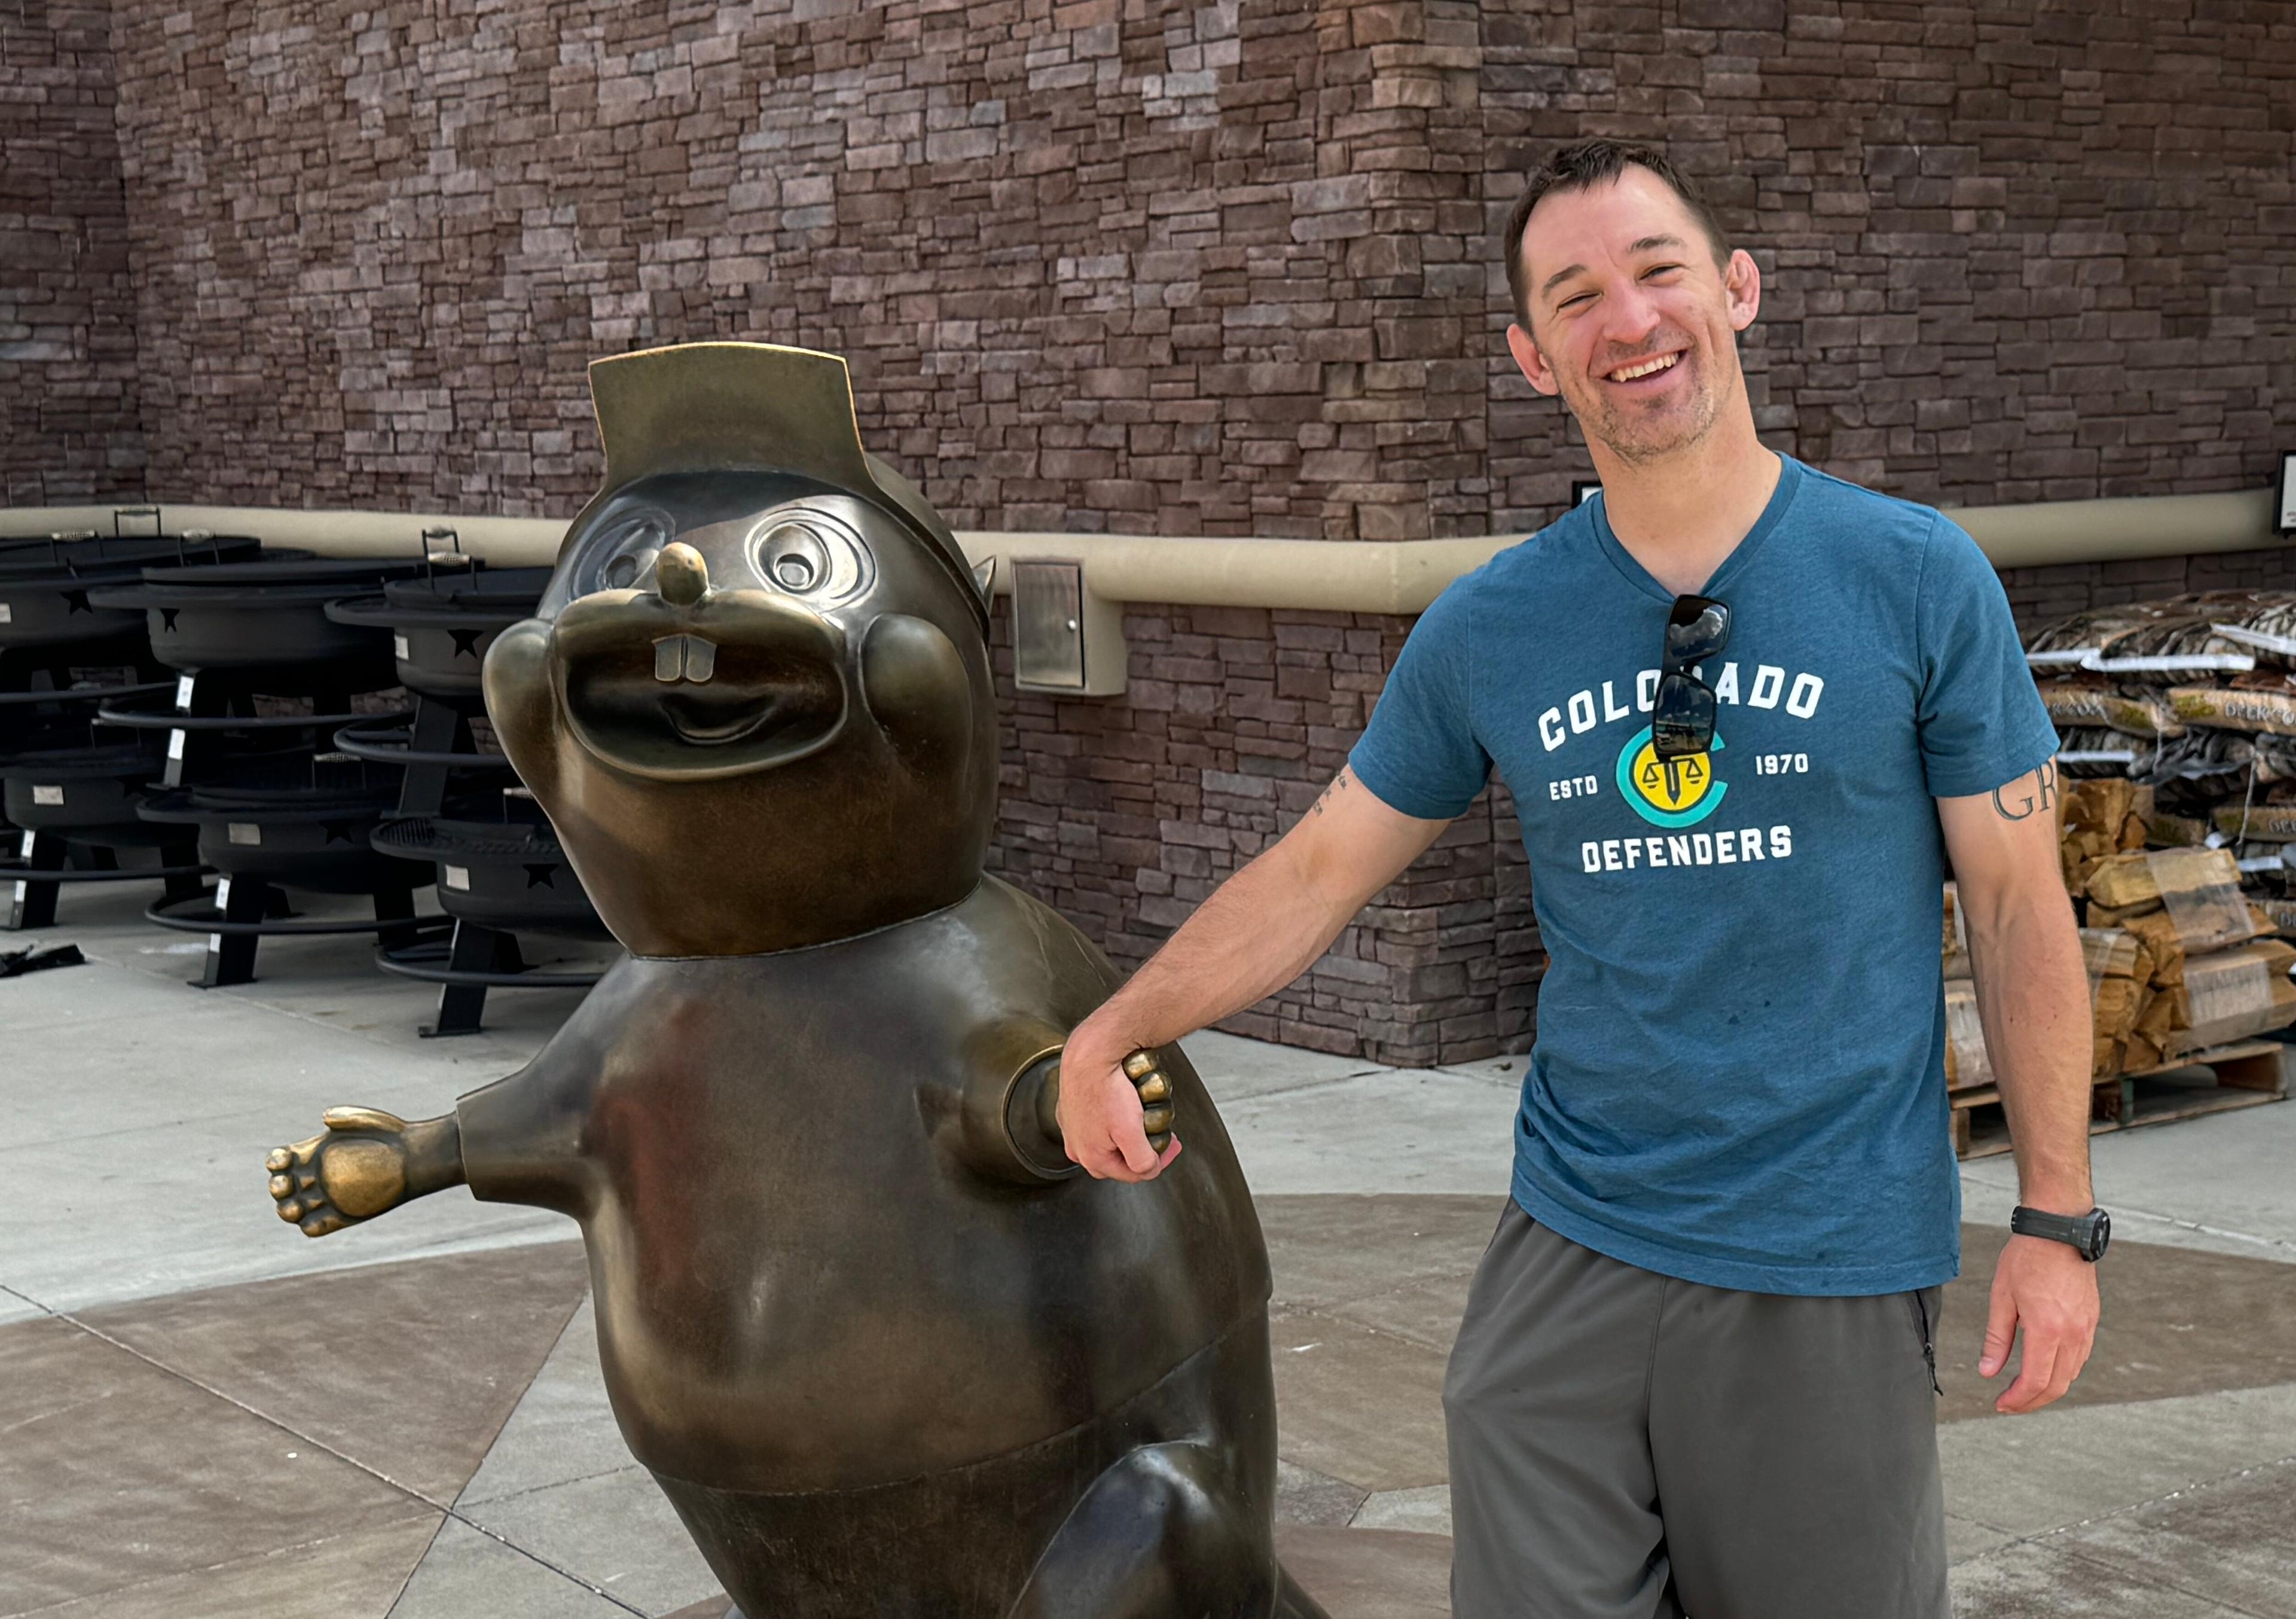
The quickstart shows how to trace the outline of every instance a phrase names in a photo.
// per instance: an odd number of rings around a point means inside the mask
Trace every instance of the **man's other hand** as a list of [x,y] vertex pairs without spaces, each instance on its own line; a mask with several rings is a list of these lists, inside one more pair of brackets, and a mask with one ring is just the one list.
[[1141,1096],[1121,1065],[1138,1043],[1104,1023],[1097,1013],[1073,1030],[1062,1053],[1057,1112],[1066,1156],[1095,1178],[1136,1182],[1152,1180],[1178,1156],[1182,1144],[1176,1132],[1160,1156],[1149,1146]]
[[2021,1329],[2023,1345],[2018,1377],[1995,1402],[1997,1412],[2020,1414],[2039,1410],[2064,1395],[2091,1354],[2101,1308],[2095,1265],[2069,1245],[2040,1238],[2013,1234],[2003,1251],[1995,1275],[1979,1371],[1987,1379],[1999,1375],[2008,1364],[2013,1345]]

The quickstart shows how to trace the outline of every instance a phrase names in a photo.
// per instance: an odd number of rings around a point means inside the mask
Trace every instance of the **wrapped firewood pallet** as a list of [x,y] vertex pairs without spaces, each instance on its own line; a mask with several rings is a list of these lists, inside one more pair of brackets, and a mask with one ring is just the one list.
[[2187,1026],[2171,1037],[2171,1055],[2185,1056],[2284,1027],[2296,1021],[2296,983],[2290,982],[2289,969],[2296,963],[2296,948],[2274,938],[2186,959],[2183,968]]
[[1948,981],[1945,989],[1947,1038],[1945,1069],[1948,1092],[1993,1085],[1994,1078],[1979,1013],[1974,984],[1967,979]]
[[2170,937],[2185,953],[2196,953],[2244,942],[2273,929],[2269,920],[2251,906],[2241,890],[2238,863],[2227,849],[2196,848],[2129,851],[2104,856],[2089,866],[2083,887],[2088,901],[2087,921],[2093,926],[2125,925],[2141,918],[2162,915],[2167,922],[2154,925],[2155,932]]

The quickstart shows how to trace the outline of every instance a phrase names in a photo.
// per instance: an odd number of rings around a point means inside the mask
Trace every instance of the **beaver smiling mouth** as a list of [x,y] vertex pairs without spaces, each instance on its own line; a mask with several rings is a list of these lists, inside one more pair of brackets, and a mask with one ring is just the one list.
[[[598,592],[570,603],[551,630],[549,662],[567,720],[583,746],[601,759],[633,773],[658,779],[713,778],[773,767],[817,751],[839,734],[849,706],[843,634],[835,624],[798,603],[767,591],[708,589],[706,570],[665,592],[619,590]],[[701,558],[689,552],[688,571],[702,570]]]

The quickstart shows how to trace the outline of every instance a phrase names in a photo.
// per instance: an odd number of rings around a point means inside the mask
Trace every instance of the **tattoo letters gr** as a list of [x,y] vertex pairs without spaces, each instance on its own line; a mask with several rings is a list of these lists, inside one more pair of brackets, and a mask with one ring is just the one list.
[[1991,796],[1997,813],[2006,821],[2020,822],[2054,808],[2057,795],[2057,767],[2054,759],[2044,763],[2030,779],[2034,785],[2029,789],[2023,786],[2026,777],[1995,789]]

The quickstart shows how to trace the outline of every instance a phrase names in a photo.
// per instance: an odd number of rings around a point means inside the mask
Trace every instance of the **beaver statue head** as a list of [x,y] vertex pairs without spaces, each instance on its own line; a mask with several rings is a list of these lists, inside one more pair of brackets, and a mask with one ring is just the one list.
[[537,616],[499,636],[485,663],[486,703],[504,748],[549,816],[599,913],[626,947],[646,956],[729,955],[787,949],[853,936],[955,904],[977,885],[995,814],[996,731],[986,641],[985,576],[973,574],[947,527],[910,483],[862,450],[844,361],[829,354],[745,343],[700,343],[595,361],[589,374],[608,466],[602,489],[570,525]]

